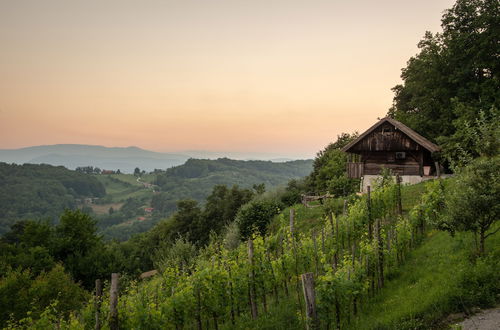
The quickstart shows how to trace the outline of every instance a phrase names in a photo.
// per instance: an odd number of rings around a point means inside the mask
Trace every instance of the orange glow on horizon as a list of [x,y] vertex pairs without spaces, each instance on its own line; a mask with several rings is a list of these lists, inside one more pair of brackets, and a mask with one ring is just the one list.
[[266,152],[299,157],[311,157],[342,132],[362,131],[388,112],[393,95],[390,89],[399,82],[400,69],[417,50],[416,45],[426,30],[438,31],[442,12],[453,4],[451,0],[408,2],[392,0],[339,2],[318,0],[260,1],[227,0],[201,1],[94,1],[70,2],[53,0],[41,1],[1,2],[0,7],[0,148],[16,148],[34,145],[70,143],[116,146],[136,146],[157,151],[203,150],[223,151]]

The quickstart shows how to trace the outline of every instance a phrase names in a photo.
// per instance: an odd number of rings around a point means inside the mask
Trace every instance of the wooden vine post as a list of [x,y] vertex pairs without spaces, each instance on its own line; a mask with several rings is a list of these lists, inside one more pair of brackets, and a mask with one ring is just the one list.
[[267,261],[269,265],[273,282],[273,292],[275,303],[278,304],[279,302],[278,289],[276,285],[277,279],[276,281],[276,276],[274,270],[272,266],[271,256],[270,255],[269,250],[266,250],[266,255]]
[[318,253],[316,236],[316,232],[314,230],[312,233],[313,246],[314,250],[314,251],[315,273],[317,277],[319,274],[319,260]]
[[300,297],[300,285],[298,281],[299,274],[298,269],[298,261],[297,250],[294,232],[294,225],[295,211],[294,209],[290,209],[290,229],[292,242],[292,246],[295,262],[296,287],[297,299],[300,307],[301,317],[304,322],[304,316],[302,308],[302,303]]
[[329,212],[328,217],[329,221],[331,225],[332,231],[332,236],[335,232],[333,220],[333,216],[331,212]]
[[110,300],[110,304],[109,325],[111,330],[119,330],[119,325],[118,311],[117,307],[118,305],[119,289],[119,273],[111,273]]
[[322,227],[321,232],[321,238],[322,248],[321,250],[324,255],[325,251],[325,229],[326,228]]
[[[370,245],[372,243],[373,239],[373,231],[372,218],[371,197],[371,187],[367,185],[367,211],[368,233]],[[368,272],[368,276],[370,279],[370,283],[371,293],[374,294],[375,285],[374,272],[372,265],[372,261],[368,257],[367,264]]]
[[398,216],[402,216],[402,206],[401,187],[401,179],[398,173],[396,176],[397,191],[396,189],[397,199],[397,214]]
[[380,219],[377,219],[377,226],[376,231],[377,229],[378,251],[379,274],[378,283],[379,288],[382,288],[384,285],[384,253],[383,251],[384,247],[381,232],[381,226]]
[[228,273],[229,283],[228,281],[229,288],[230,306],[230,310],[231,322],[234,326],[235,322],[235,313],[234,306],[233,287],[233,281],[231,272],[231,268],[230,266],[226,264],[226,269]]
[[100,311],[102,300],[102,281],[98,278],[95,282],[95,295],[94,299],[95,315],[95,328],[96,330],[100,330],[101,328]]
[[[288,284],[287,283],[289,279],[286,269],[285,262],[283,258],[281,258],[281,266],[282,270],[285,275],[283,279],[284,289],[286,297],[290,297],[289,296]],[[281,255],[284,255],[284,240],[282,236],[280,234],[279,239],[280,243],[279,245],[281,248]]]
[[255,279],[254,264],[254,251],[253,240],[249,238],[248,243],[248,253],[251,270],[250,273],[250,281],[249,290],[251,311],[252,319],[256,319],[258,317],[258,313],[256,299]]
[[197,284],[195,289],[196,297],[196,312],[195,314],[197,326],[197,330],[202,330],[201,308],[201,296],[200,289]]
[[373,238],[372,217],[371,210],[371,187],[369,186],[367,186],[367,212],[368,230],[369,240],[371,241]]
[[317,315],[316,304],[315,300],[314,277],[314,273],[306,273],[301,275],[303,289],[304,297],[306,308],[306,317],[307,315],[306,324],[306,329],[319,329],[319,321]]

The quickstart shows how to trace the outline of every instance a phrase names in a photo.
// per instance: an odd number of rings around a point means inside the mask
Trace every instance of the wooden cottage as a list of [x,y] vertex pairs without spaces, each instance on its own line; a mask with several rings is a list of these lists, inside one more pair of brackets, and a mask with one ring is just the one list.
[[362,191],[366,191],[366,186],[371,185],[373,180],[378,178],[383,168],[389,168],[394,175],[399,174],[404,183],[417,183],[432,175],[439,175],[440,170],[439,165],[433,158],[433,153],[441,151],[439,147],[400,122],[387,117],[382,119],[341,150],[350,154],[347,170],[349,178],[362,178]]

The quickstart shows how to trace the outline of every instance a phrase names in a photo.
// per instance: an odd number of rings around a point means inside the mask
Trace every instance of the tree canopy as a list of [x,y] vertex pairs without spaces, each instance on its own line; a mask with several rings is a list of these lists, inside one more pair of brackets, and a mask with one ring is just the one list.
[[[401,75],[403,82],[392,89],[395,93],[392,107],[389,111],[389,116],[401,121],[423,135],[441,144],[447,151],[454,148],[445,148],[450,144],[467,146],[460,133],[464,126],[469,125],[475,126],[481,112],[486,119],[492,121],[497,118],[500,107],[499,78],[499,61],[498,56],[500,48],[499,40],[500,28],[499,1],[495,0],[458,0],[453,7],[445,12],[442,18],[442,32],[436,33],[426,32],[424,38],[418,43],[419,53],[409,60]],[[447,154],[452,161],[457,155]]]
[[454,180],[446,200],[447,210],[447,219],[451,228],[461,231],[470,231],[479,234],[480,242],[480,252],[484,254],[485,248],[485,240],[496,232],[487,232],[500,217],[500,205],[498,202],[500,199],[500,156],[490,158],[481,158],[476,160],[460,172]]
[[310,191],[315,193],[328,191],[338,196],[345,196],[356,191],[360,180],[348,178],[346,173],[347,159],[347,154],[340,149],[359,136],[357,132],[351,134],[347,133],[343,133],[337,137],[336,141],[331,143],[317,154],[313,164],[313,170],[306,180]]
[[0,163],[0,235],[8,231],[10,226],[18,220],[38,218],[49,218],[55,221],[66,208],[72,209],[77,206],[77,199],[88,197],[101,197],[105,195],[104,187],[94,176],[79,172],[69,170],[61,166],[26,164],[20,165]]

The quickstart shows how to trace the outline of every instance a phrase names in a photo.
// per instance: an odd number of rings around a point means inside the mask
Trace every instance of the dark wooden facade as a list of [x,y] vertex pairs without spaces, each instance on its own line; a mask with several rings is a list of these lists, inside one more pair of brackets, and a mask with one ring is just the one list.
[[384,118],[377,123],[341,150],[351,154],[350,161],[347,168],[348,176],[352,178],[359,178],[365,175],[377,175],[381,173],[382,168],[387,168],[391,170],[393,174],[417,176],[422,176],[425,174],[432,174],[436,173],[436,165],[432,157],[432,153],[438,152],[440,148],[420,135],[401,123],[391,118]]

